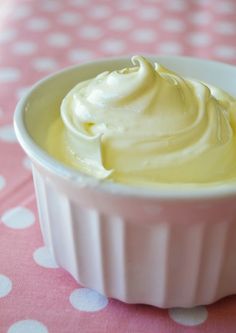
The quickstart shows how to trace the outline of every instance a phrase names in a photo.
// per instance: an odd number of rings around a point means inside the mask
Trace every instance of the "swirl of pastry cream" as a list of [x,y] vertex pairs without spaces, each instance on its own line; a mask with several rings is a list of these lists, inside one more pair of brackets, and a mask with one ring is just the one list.
[[64,99],[61,108],[62,119],[66,129],[67,144],[80,169],[99,178],[109,178],[115,181],[138,184],[173,183],[199,183],[221,181],[236,176],[235,100],[230,96],[221,90],[191,79],[185,79],[157,64],[153,65],[141,56],[133,56],[132,61],[134,66],[111,72],[105,72],[90,80],[82,82],[70,91]]

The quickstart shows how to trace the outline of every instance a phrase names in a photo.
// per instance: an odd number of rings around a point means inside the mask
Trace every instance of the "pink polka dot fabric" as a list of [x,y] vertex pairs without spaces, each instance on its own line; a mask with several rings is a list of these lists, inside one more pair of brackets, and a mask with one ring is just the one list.
[[44,246],[40,232],[29,161],[17,143],[12,125],[12,118],[15,106],[19,99],[35,81],[46,75],[70,65],[106,56],[112,56],[142,54],[178,54],[213,59],[236,64],[236,0],[112,0],[50,0],[30,1],[24,0],[12,1],[2,0],[0,15],[0,189],[0,333],[8,333],[117,332],[144,333],[163,332],[167,333],[178,332],[234,333],[236,325],[236,296],[229,297],[210,306],[202,306],[191,309],[180,309],[162,310],[152,307],[140,305],[128,305],[105,297],[91,290],[78,285],[69,274],[59,268]]

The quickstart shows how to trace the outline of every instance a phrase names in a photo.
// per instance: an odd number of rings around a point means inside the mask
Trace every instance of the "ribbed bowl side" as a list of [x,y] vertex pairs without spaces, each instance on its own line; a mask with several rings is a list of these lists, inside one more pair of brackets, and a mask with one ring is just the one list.
[[91,208],[81,207],[78,198],[70,199],[61,191],[56,188],[55,184],[33,167],[33,171],[41,228],[45,243],[51,251],[59,265],[67,270],[81,284],[94,289],[108,296],[130,303],[142,303],[154,305],[161,307],[191,307],[195,305],[211,303],[222,297],[236,292],[236,224],[233,220],[228,218],[211,223],[207,220],[194,223],[183,222],[173,223],[162,217],[157,217],[156,224],[144,219],[143,223],[137,223],[133,220],[128,220],[120,216],[111,216]]

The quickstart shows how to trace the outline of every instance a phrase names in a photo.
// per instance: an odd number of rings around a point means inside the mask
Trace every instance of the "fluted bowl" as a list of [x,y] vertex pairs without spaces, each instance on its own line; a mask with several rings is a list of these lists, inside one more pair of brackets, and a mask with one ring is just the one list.
[[[150,188],[130,186],[99,180],[81,173],[63,164],[49,156],[43,144],[43,137],[51,124],[59,114],[61,101],[71,88],[79,82],[93,77],[102,71],[120,69],[131,64],[128,58],[107,59],[69,68],[44,79],[34,85],[17,106],[14,118],[15,131],[19,141],[31,160],[41,229],[45,243],[59,265],[69,272],[79,283],[103,294],[130,303],[144,303],[164,308],[169,307],[191,307],[197,305],[211,303],[227,295],[236,294],[236,184],[209,185],[204,187],[198,186],[162,187]],[[152,61],[157,61],[182,75],[198,79],[219,87],[236,96],[236,67],[220,63],[184,57],[148,57]]]

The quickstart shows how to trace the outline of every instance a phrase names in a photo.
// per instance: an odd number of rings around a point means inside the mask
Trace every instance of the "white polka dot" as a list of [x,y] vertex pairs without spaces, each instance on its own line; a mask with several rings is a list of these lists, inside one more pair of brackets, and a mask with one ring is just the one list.
[[53,33],[49,35],[48,34],[47,40],[48,44],[55,47],[65,47],[69,45],[71,41],[71,39],[69,35],[62,33]]
[[54,0],[54,1],[51,0],[49,1],[42,2],[42,9],[45,11],[49,12],[53,12],[61,9],[61,7],[60,3]]
[[33,42],[25,41],[22,41],[14,43],[13,48],[14,53],[18,54],[19,55],[28,55],[34,53],[37,49],[37,45]]
[[55,70],[57,67],[57,63],[54,59],[50,58],[37,58],[33,60],[32,64],[33,68],[37,70],[38,71],[48,71]]
[[14,129],[12,125],[5,125],[1,127],[0,128],[0,140],[10,143],[14,143],[17,142],[17,141]]
[[91,17],[98,19],[103,19],[109,17],[111,14],[111,10],[108,6],[102,5],[97,5],[95,6],[94,6],[93,10],[90,11],[89,14]]
[[189,19],[193,24],[200,25],[205,25],[210,23],[212,18],[211,14],[209,12],[201,11],[203,12],[199,12],[193,13],[189,15]]
[[86,25],[88,26],[83,26],[79,31],[80,36],[86,39],[93,40],[99,39],[103,34],[103,32],[99,27],[95,26],[90,26]]
[[83,49],[76,49],[74,50],[70,50],[68,54],[68,58],[71,62],[75,62],[86,61],[92,58],[93,58],[94,55],[92,51],[91,50]]
[[17,34],[16,30],[12,29],[7,29],[9,30],[4,29],[6,30],[1,31],[0,38],[0,43],[11,42],[14,40],[17,35]]
[[12,289],[12,282],[7,276],[0,274],[0,298],[2,298],[8,295]]
[[167,31],[176,32],[183,32],[185,29],[185,23],[183,21],[176,19],[167,19],[163,22],[162,23],[161,27]]
[[144,43],[148,43],[153,42],[156,40],[156,35],[154,31],[155,30],[148,29],[142,28],[144,29],[138,29],[134,31],[131,35],[132,39],[133,39],[138,42]]
[[75,12],[65,12],[60,15],[59,15],[58,19],[62,24],[70,26],[79,24],[80,23],[82,19],[79,13]]
[[173,320],[178,323],[187,326],[195,326],[199,325],[203,323],[207,320],[208,313],[206,308],[204,306],[201,306],[197,307],[188,309],[178,308],[174,308],[169,310],[169,314],[172,319]]
[[123,52],[126,46],[124,41],[122,40],[110,39],[108,39],[101,43],[100,48],[101,50],[105,52],[114,53],[114,54]]
[[172,41],[173,42],[169,41],[171,42],[164,42],[160,44],[159,49],[162,52],[166,54],[180,54],[182,51],[182,47],[179,43]]
[[148,21],[152,21],[157,20],[160,16],[160,12],[158,8],[154,7],[143,7],[145,8],[140,8],[139,13],[138,11],[138,16],[143,20]]
[[231,59],[236,58],[236,47],[224,45],[219,45],[221,46],[216,47],[214,51],[214,54],[219,57],[227,59]]
[[236,32],[236,22],[229,22],[225,21],[216,23],[214,27],[216,32],[226,35],[234,35]]
[[8,333],[48,333],[48,330],[46,326],[42,323],[36,320],[23,320],[15,322],[13,325],[11,325],[7,332]]
[[27,26],[30,30],[35,31],[44,31],[48,29],[49,29],[50,25],[49,21],[45,18],[40,18],[34,17],[28,21]]
[[187,3],[186,1],[176,0],[170,0],[172,1],[167,1],[166,4],[168,9],[172,11],[182,11],[186,9],[187,7]]
[[4,177],[0,175],[0,190],[1,190],[5,187],[6,183],[5,178]]
[[236,6],[234,2],[233,1],[231,2],[222,1],[218,2],[215,2],[217,3],[213,6],[213,10],[214,9],[221,14],[225,13],[226,14],[230,13],[234,13],[236,9]]
[[78,6],[79,7],[89,5],[89,0],[71,0],[71,4],[77,7]]
[[31,87],[22,87],[18,89],[17,88],[16,95],[18,99],[20,99],[25,96],[28,92],[30,88]]
[[198,5],[206,5],[213,0],[194,0],[192,1]]
[[22,162],[23,165],[25,169],[30,170],[31,172],[32,167],[31,160],[27,157],[25,157]]
[[4,67],[6,68],[0,68],[0,81],[1,83],[12,82],[17,81],[20,77],[20,71],[16,68],[8,67]]
[[211,41],[211,37],[207,34],[202,32],[195,32],[197,33],[193,33],[188,36],[188,41],[191,45],[198,46],[207,46]]
[[125,31],[131,29],[133,25],[132,19],[126,16],[118,16],[116,17],[115,17],[108,22],[108,25],[110,29],[120,31]]
[[29,227],[34,224],[35,220],[34,214],[29,209],[22,207],[18,206],[16,207],[8,210],[2,215],[1,219],[4,224],[9,227],[15,229],[23,229]]
[[81,289],[76,289],[71,293],[70,298],[70,302],[75,309],[82,311],[93,312],[101,310],[106,307],[108,303],[108,299],[104,296],[93,290],[86,288],[79,288]]
[[32,13],[32,8],[29,6],[25,4],[21,4],[23,5],[18,6],[20,5],[17,6],[17,10],[15,10],[12,14],[12,18],[17,20],[19,19],[23,19],[30,16]]
[[54,259],[50,253],[47,247],[41,247],[34,251],[33,256],[34,260],[38,265],[43,267],[46,268],[58,268],[58,266]]

